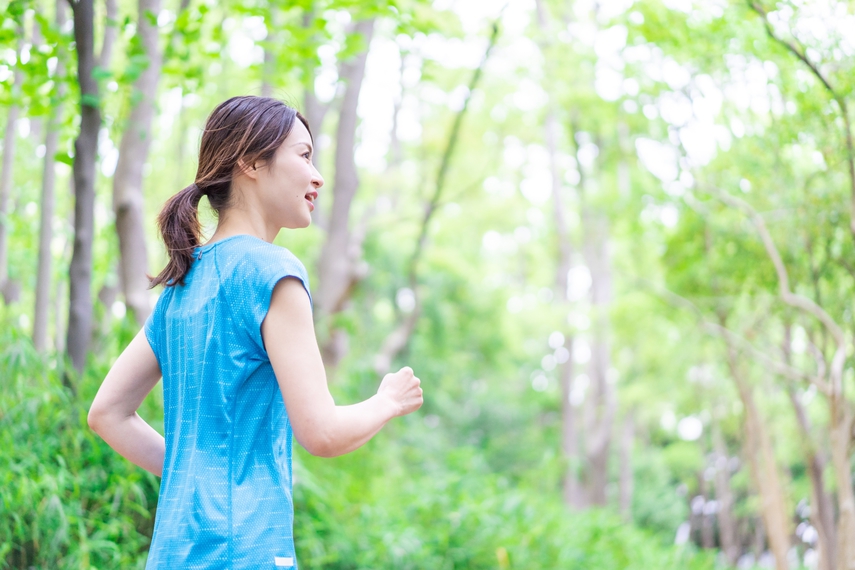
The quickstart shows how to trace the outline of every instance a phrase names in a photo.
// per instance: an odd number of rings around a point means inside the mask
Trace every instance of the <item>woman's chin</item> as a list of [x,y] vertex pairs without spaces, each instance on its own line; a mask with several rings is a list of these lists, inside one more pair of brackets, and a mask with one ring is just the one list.
[[296,230],[297,229],[302,229],[306,228],[310,226],[312,221],[311,217],[304,220],[294,221],[288,223],[282,227],[286,229]]

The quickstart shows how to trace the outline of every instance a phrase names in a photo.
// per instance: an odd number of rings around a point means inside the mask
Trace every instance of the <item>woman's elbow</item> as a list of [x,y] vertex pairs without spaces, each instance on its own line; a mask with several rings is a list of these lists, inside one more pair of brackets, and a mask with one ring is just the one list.
[[309,437],[297,437],[298,443],[312,455],[319,457],[323,457],[327,458],[337,456],[341,454],[334,443],[331,438],[316,434]]
[[96,400],[91,406],[87,416],[87,423],[90,428],[97,433],[101,434],[103,430],[106,421],[107,411],[100,406]]
[[89,411],[87,417],[87,421],[89,428],[97,433],[99,428],[99,424],[101,421],[101,417],[95,407],[91,407]]

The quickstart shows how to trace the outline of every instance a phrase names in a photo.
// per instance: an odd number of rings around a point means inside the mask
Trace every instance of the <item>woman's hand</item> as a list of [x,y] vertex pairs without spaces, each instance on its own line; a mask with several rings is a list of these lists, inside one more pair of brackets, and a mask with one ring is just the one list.
[[378,396],[385,397],[392,401],[395,416],[402,416],[418,410],[423,405],[423,391],[420,386],[420,379],[414,375],[413,370],[409,367],[404,367],[397,372],[386,374],[383,379],[377,391]]

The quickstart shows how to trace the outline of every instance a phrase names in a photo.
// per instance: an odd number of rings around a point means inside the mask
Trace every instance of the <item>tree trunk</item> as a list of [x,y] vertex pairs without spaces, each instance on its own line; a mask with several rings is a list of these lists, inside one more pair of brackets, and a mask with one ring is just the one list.
[[[565,348],[571,356],[565,363],[560,364],[559,374],[561,386],[562,440],[562,450],[567,464],[563,482],[563,494],[565,505],[575,508],[581,508],[584,502],[580,493],[579,481],[582,463],[579,453],[577,408],[572,405],[571,398],[575,369],[572,356],[574,340],[569,326],[565,332]],[[554,110],[554,105],[551,100],[545,123],[545,138],[550,159],[553,211],[557,252],[555,279],[555,298],[561,300],[569,310],[568,287],[568,274],[571,264],[572,251],[567,224],[558,159],[558,144],[557,140],[558,124]]]
[[635,425],[634,410],[629,410],[624,418],[620,452],[619,500],[619,506],[620,512],[624,520],[628,522],[632,521],[632,505],[634,488],[633,471],[633,464],[632,460],[635,435]]
[[787,556],[790,546],[789,538],[791,533],[788,522],[790,518],[787,511],[783,488],[769,435],[753,396],[753,391],[747,380],[743,376],[737,361],[737,356],[732,345],[728,342],[727,347],[729,367],[744,408],[746,443],[745,455],[750,467],[754,484],[761,497],[761,514],[768,540],[769,546],[774,556],[777,570],[788,570]]
[[[309,124],[316,142],[323,131],[323,123],[331,103],[322,103],[317,97],[315,91],[315,82],[316,76],[314,64],[307,61],[303,69],[304,108],[303,113]],[[315,15],[313,5],[303,12],[302,25],[304,29],[310,29],[314,24]],[[314,219],[321,229],[327,231],[327,221],[324,216],[324,208],[317,208],[314,212]],[[320,169],[320,157],[322,150],[316,143],[312,156],[313,164]],[[317,39],[316,34],[311,34],[310,45],[316,45]],[[342,67],[346,62],[341,62]]]
[[400,94],[395,100],[393,104],[392,115],[392,123],[390,131],[389,159],[387,165],[387,171],[396,172],[400,167],[403,161],[403,148],[398,133],[399,119],[405,96],[404,75],[406,67],[406,56],[404,52],[399,49],[400,62],[399,73],[399,81],[401,90]]
[[[306,60],[303,70],[303,81],[304,103],[303,114],[308,122],[316,143],[313,150],[312,159],[314,166],[320,170],[320,157],[323,151],[317,142],[323,131],[323,124],[331,102],[323,103],[317,98],[315,91],[316,68],[313,61]],[[327,232],[328,225],[327,208],[318,207],[313,211],[313,221],[322,231]],[[307,30],[313,28],[315,17],[314,6],[310,5],[303,13],[302,20],[302,27]],[[311,32],[309,42],[313,46],[317,45],[317,34]],[[340,71],[346,63],[341,61],[339,69]]]
[[837,570],[855,570],[855,495],[852,484],[852,472],[850,454],[852,442],[853,418],[851,407],[844,394],[844,367],[846,359],[846,343],[839,329],[831,328],[837,346],[829,370],[829,384],[830,390],[827,396],[829,407],[829,417],[832,467],[835,475],[838,503],[837,540],[836,552],[837,560]]
[[91,338],[92,316],[91,280],[92,274],[92,250],[94,231],[95,175],[98,133],[101,121],[99,102],[98,85],[92,74],[95,66],[94,43],[94,17],[93,0],[78,0],[73,3],[75,44],[78,57],[78,79],[81,95],[81,122],[79,135],[75,142],[75,155],[73,165],[73,173],[75,193],[74,222],[74,247],[69,271],[70,283],[68,328],[66,347],[75,369],[82,372]]
[[12,103],[9,105],[3,140],[2,171],[0,171],[0,291],[5,292],[8,278],[8,242],[9,226],[8,222],[9,210],[8,204],[13,182],[13,167],[14,161],[17,123],[20,113],[18,99],[21,94],[21,84],[23,80],[23,76],[20,70],[21,45],[23,41],[20,36],[16,48],[16,61],[12,89]]
[[263,57],[261,73],[261,97],[273,97],[273,84],[272,82],[276,72],[276,55],[271,46],[278,44],[279,17],[279,11],[278,6],[274,3],[270,3],[267,8],[268,20],[266,24],[267,30],[263,50]]
[[[269,98],[273,97],[273,87],[271,82],[271,78],[273,74],[275,61],[274,56],[269,47],[265,47],[263,52],[262,73],[261,96]],[[272,32],[268,32],[268,38],[269,40]]]
[[711,502],[711,494],[708,488],[708,482],[705,477],[704,471],[698,474],[700,496],[703,498],[703,503],[701,508],[697,515],[701,547],[705,549],[711,549],[715,547],[715,533],[713,517],[713,513],[708,512],[708,506]]
[[[567,464],[563,480],[563,496],[565,505],[574,508],[581,508],[582,504],[579,481],[581,469],[581,459],[579,453],[579,448],[577,424],[577,410],[571,401],[574,367],[572,356],[561,367],[559,373],[561,385],[561,406],[562,420],[561,443],[563,454]],[[573,337],[567,335],[564,346],[571,356],[573,352]]]
[[[61,105],[65,90],[62,79],[65,73],[64,61],[59,57],[55,71],[55,76],[58,80],[56,89],[46,127],[44,165],[41,198],[38,263],[33,330],[33,340],[36,350],[43,351],[47,348],[47,340],[50,300],[50,288],[52,276],[52,259],[53,219],[55,208],[55,183],[56,177],[55,158],[58,148],[60,127],[62,119]],[[64,0],[59,0],[56,4],[56,24],[59,29],[65,24],[66,17]]]
[[[826,492],[823,477],[827,461],[815,443],[813,436],[813,429],[804,407],[791,382],[786,381],[785,387],[796,416],[797,421],[802,433],[802,447],[811,483],[810,519],[818,534],[817,547],[819,558],[817,570],[834,570],[836,566],[836,534],[833,505],[830,495]],[[782,350],[785,362],[791,365],[791,325],[786,323]]]
[[318,290],[315,297],[315,317],[327,332],[323,348],[325,364],[334,368],[344,355],[340,343],[330,342],[334,337],[328,317],[342,310],[356,282],[364,277],[358,270],[361,253],[359,244],[354,244],[351,238],[350,223],[350,211],[359,183],[354,157],[357,122],[357,105],[364,77],[366,59],[374,28],[374,19],[358,22],[354,30],[365,38],[366,50],[342,67],[341,79],[347,82],[340,112],[336,138],[335,171],[332,193],[333,197],[326,237],[318,263]]
[[161,0],[139,0],[138,33],[149,63],[134,83],[131,98],[132,109],[120,145],[119,157],[113,181],[113,204],[120,251],[120,281],[126,304],[137,320],[141,326],[150,313],[147,251],[144,226],[144,213],[143,170],[149,153],[152,137],[152,124],[162,60],[157,27],[151,24],[147,15],[160,13]]
[[754,519],[754,535],[752,545],[752,552],[754,555],[755,561],[759,561],[759,560],[765,551],[767,546],[767,536],[762,515]]
[[[110,64],[113,50],[118,34],[118,11],[117,0],[105,0],[105,6],[106,18],[103,35],[101,50],[97,60],[97,66],[104,69],[108,68]],[[94,39],[93,41],[93,55],[94,53]]]
[[[184,124],[184,117],[185,113],[184,102],[184,87],[179,85],[180,95],[176,114],[174,135],[173,136],[176,143],[176,171],[183,177],[184,173],[186,138],[186,128]],[[167,59],[175,57],[176,43],[179,37],[178,33],[172,33],[169,37],[165,48],[163,52],[163,57]],[[176,16],[176,21],[180,20],[190,5],[190,0],[181,0],[179,6]]]
[[[43,44],[44,40],[41,33],[41,25],[38,17],[42,9],[38,2],[34,2],[32,6],[35,13],[31,23],[31,52],[35,52],[39,50]],[[43,126],[41,117],[29,117],[29,137],[35,147],[43,141]]]
[[817,570],[834,570],[835,566],[837,548],[833,504],[831,498],[825,489],[823,477],[826,463],[826,459],[820,455],[811,438],[811,428],[809,419],[797,393],[789,383],[786,388],[790,401],[794,408],[798,422],[802,432],[805,461],[811,482],[810,521],[817,531],[817,548],[819,559]]
[[[559,145],[558,141],[560,126],[557,114],[557,106],[551,92],[547,89],[549,98],[544,124],[544,138],[549,156],[553,216],[555,229],[556,261],[554,284],[556,299],[560,299],[569,309],[568,286],[568,275],[572,261],[572,250],[566,217],[561,171],[558,159]],[[577,408],[573,406],[570,400],[575,370],[572,357],[559,366],[562,403],[562,449],[567,465],[563,480],[563,494],[565,505],[574,508],[581,508],[584,502],[581,495],[579,481],[582,463],[579,453]],[[549,50],[550,22],[546,7],[542,0],[537,0],[536,5],[539,29],[541,33],[540,49],[546,59]],[[572,356],[573,342],[572,333],[568,327],[565,333],[565,347]]]
[[608,463],[616,402],[614,390],[609,378],[610,373],[609,308],[612,296],[612,281],[610,261],[608,220],[603,212],[595,212],[586,204],[583,208],[583,222],[585,230],[584,256],[591,275],[591,291],[590,295],[592,319],[591,333],[591,359],[588,366],[588,375],[590,382],[590,396],[584,408],[585,422],[585,451],[588,469],[585,475],[586,501],[588,505],[604,506],[607,501]]
[[[63,321],[68,315],[70,311],[67,305],[68,295],[66,288],[68,284],[68,280],[63,277],[55,280],[54,299],[54,343],[57,354],[63,354],[67,353],[65,344],[67,328],[67,323]],[[63,263],[72,256],[73,240],[63,239],[63,248],[60,258]],[[69,210],[66,215],[66,222],[68,227],[73,227],[74,223],[74,210]],[[73,175],[69,180],[68,190],[71,197],[75,196]]]
[[837,483],[839,514],[837,532],[837,570],[855,570],[855,496],[853,496],[850,456],[851,436],[853,421],[852,414],[847,402],[841,397],[836,394],[831,400],[831,450],[832,462]]
[[712,436],[714,452],[715,486],[715,493],[718,504],[717,516],[719,531],[719,541],[721,549],[729,565],[736,566],[740,553],[740,548],[734,514],[734,502],[733,493],[730,482],[729,456],[719,425],[715,422],[712,427]]

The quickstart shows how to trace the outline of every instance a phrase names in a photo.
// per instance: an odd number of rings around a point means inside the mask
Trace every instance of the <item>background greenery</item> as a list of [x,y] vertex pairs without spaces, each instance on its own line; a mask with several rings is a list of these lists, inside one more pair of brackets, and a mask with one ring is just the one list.
[[[426,402],[421,412],[392,423],[363,449],[332,461],[297,451],[295,493],[297,556],[303,568],[485,568],[579,569],[846,568],[843,546],[834,560],[818,541],[816,458],[838,545],[855,541],[855,528],[840,514],[852,473],[849,429],[842,466],[832,468],[835,409],[850,413],[853,253],[848,105],[855,82],[855,3],[819,0],[764,2],[516,0],[500,4],[445,0],[246,2],[167,2],[151,19],[164,53],[143,188],[150,274],[166,262],[153,220],[165,200],[192,181],[200,130],[209,111],[227,97],[266,90],[294,105],[330,104],[324,123],[312,125],[323,175],[318,224],[276,239],[304,261],[317,288],[340,164],[335,149],[348,65],[368,50],[354,149],[347,149],[359,172],[358,188],[348,215],[362,273],[341,308],[318,321],[320,340],[346,339],[328,373],[337,402],[350,402],[372,395],[378,382],[377,355],[393,329],[417,315],[391,366],[411,365],[424,382]],[[55,25],[55,5],[39,0],[4,3],[0,25],[0,100],[5,110],[18,109],[11,188],[2,221],[9,237],[7,279],[0,320],[0,568],[143,568],[153,525],[159,481],[115,454],[86,425],[87,408],[112,361],[140,327],[121,294],[118,241],[111,192],[118,147],[137,97],[134,84],[149,62],[137,34],[137,5],[119,0],[115,20],[96,4],[96,45],[110,29],[118,35],[112,60],[98,71],[102,117],[96,187],[92,342],[84,370],[76,373],[65,356],[74,195],[68,191],[80,118],[72,24]],[[57,171],[48,347],[38,352],[32,343],[46,117],[62,108],[59,152],[49,162]],[[788,302],[757,218],[779,251],[792,293],[809,300],[840,327],[844,344],[814,314]],[[157,389],[139,412],[159,430],[163,410]],[[593,468],[594,435],[609,434],[604,472]],[[597,475],[606,500],[594,500],[584,485]],[[832,357],[839,348],[845,355],[836,393]],[[354,29],[354,22],[374,21],[370,43]],[[422,230],[426,238],[415,269],[412,261]],[[574,426],[576,448],[568,451],[566,426]]]

